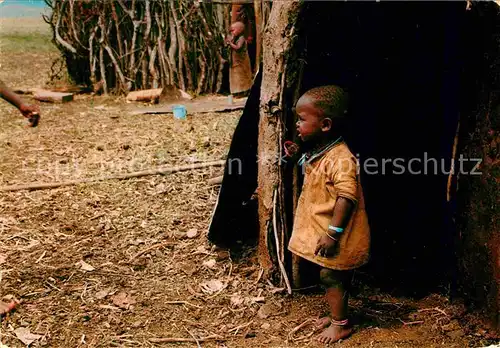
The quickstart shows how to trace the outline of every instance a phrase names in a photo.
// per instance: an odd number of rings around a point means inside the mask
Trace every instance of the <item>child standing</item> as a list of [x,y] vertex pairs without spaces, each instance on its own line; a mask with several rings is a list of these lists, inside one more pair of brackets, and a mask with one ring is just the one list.
[[324,329],[317,339],[324,344],[332,343],[349,336],[353,332],[348,320],[348,293],[353,270],[365,264],[369,260],[370,234],[361,185],[357,173],[357,161],[341,137],[347,103],[347,96],[343,90],[336,86],[324,86],[309,90],[298,100],[295,111],[298,116],[297,131],[307,150],[299,162],[305,173],[303,188],[297,206],[293,231],[288,249],[295,254],[319,266],[320,281],[326,286],[326,300],[331,310],[331,317],[319,319],[317,323],[319,329]]
[[245,25],[241,22],[234,22],[231,26],[230,33],[231,35],[226,39],[226,43],[230,46],[231,50],[230,61],[230,92],[235,95],[244,94],[251,88],[253,79],[252,75],[250,59],[248,54],[247,43],[244,35]]

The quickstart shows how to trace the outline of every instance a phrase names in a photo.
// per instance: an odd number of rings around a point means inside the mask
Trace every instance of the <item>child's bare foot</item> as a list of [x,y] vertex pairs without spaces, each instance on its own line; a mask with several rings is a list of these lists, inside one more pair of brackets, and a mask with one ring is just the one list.
[[346,338],[352,334],[353,329],[349,327],[333,325],[331,325],[323,331],[318,337],[318,341],[324,344],[328,344],[336,342],[342,339]]
[[324,317],[323,317],[316,320],[315,325],[315,329],[317,330],[321,330],[326,328],[330,325],[331,321],[331,318],[328,316]]

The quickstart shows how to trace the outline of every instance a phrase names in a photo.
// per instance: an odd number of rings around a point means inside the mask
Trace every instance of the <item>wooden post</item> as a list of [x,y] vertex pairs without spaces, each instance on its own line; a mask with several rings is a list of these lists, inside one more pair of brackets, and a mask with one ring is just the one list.
[[[258,255],[259,261],[268,276],[273,269],[273,264],[268,246],[273,242],[272,238],[268,238],[268,229],[273,220],[273,196],[276,189],[280,184],[280,170],[279,165],[280,147],[283,125],[280,118],[283,100],[282,95],[286,79],[287,65],[289,54],[294,48],[292,40],[293,36],[294,26],[290,24],[290,18],[296,18],[295,14],[301,10],[303,3],[291,1],[274,2],[268,22],[269,24],[263,37],[263,44],[266,48],[263,53],[264,68],[261,92],[259,133],[258,140],[258,189],[259,211],[259,224],[260,230],[259,234]],[[277,209],[278,215],[281,210]]]
[[263,20],[262,15],[262,0],[254,0],[255,23],[256,36],[255,41],[256,47],[255,68],[256,72],[259,68],[261,59],[262,45],[262,24]]

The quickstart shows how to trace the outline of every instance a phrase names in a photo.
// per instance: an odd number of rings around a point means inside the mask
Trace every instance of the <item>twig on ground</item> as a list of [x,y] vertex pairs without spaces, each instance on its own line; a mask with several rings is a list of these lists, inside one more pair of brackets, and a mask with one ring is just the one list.
[[60,292],[64,291],[60,289],[54,285],[53,286],[50,282],[46,281],[45,284],[54,289]]
[[301,291],[308,290],[316,288],[318,288],[318,285],[313,285],[311,286],[304,287],[298,288],[294,288],[291,290],[296,291]]
[[105,214],[101,213],[103,214],[99,214],[91,218],[90,217],[90,221],[92,221],[100,218],[101,217],[105,216]]
[[190,306],[199,309],[200,309],[204,308],[190,303],[186,301],[167,301],[164,303],[169,304],[180,304]]
[[448,314],[443,310],[438,307],[433,307],[435,308],[429,308],[419,309],[418,312],[435,311],[436,311],[446,316],[448,316]]
[[87,184],[111,180],[121,180],[154,175],[164,175],[178,172],[217,166],[222,166],[226,163],[223,159],[218,161],[207,162],[185,165],[181,166],[165,167],[159,168],[136,172],[118,174],[107,176],[92,178],[85,178],[61,182],[41,183],[33,183],[22,185],[16,185],[0,187],[0,191],[36,190],[57,188],[60,187],[81,184],[85,183]]
[[149,247],[139,252],[133,256],[129,259],[129,262],[132,261],[142,255],[152,250],[161,248],[165,246],[173,246],[178,244],[170,241],[169,242],[165,242],[156,244]]
[[246,327],[250,326],[253,322],[253,320],[245,324],[240,325],[232,329],[228,330],[228,333],[230,333],[234,331],[235,331],[234,335],[236,335],[240,329],[246,328]]
[[184,328],[188,333],[195,341],[197,345],[197,348],[201,348],[200,342],[199,341],[188,329],[184,327]]
[[396,318],[402,323],[403,323],[404,326],[408,326],[420,324],[424,323],[424,321],[422,320],[418,321],[406,322],[400,319],[400,318]]
[[294,340],[294,342],[296,342],[301,341],[307,339],[308,339],[316,333],[316,330],[308,334],[297,338],[292,340]]
[[202,327],[204,326],[199,323],[186,319],[183,319],[181,320],[188,324],[201,328],[204,328]]
[[46,254],[46,251],[44,251],[41,255],[35,262],[35,264],[38,264],[43,258]]
[[177,338],[173,337],[169,338],[149,338],[149,341],[153,343],[167,343],[186,342],[192,342],[194,343],[199,342],[203,342],[211,340],[224,341],[226,340],[221,336],[217,335],[212,335],[205,337],[199,338],[196,340],[192,338]]
[[308,318],[302,323],[291,330],[288,334],[288,339],[294,341],[293,335],[301,329],[309,324],[310,322],[316,320],[313,318]]

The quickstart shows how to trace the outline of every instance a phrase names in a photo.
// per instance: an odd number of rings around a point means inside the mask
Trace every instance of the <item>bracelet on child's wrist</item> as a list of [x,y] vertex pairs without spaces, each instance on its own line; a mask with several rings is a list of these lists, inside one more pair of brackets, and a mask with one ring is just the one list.
[[328,228],[328,230],[333,231],[337,233],[342,233],[344,232],[344,228],[338,227],[331,225],[329,225]]
[[328,231],[325,231],[325,234],[331,239],[337,242],[338,242],[338,239],[329,234]]

